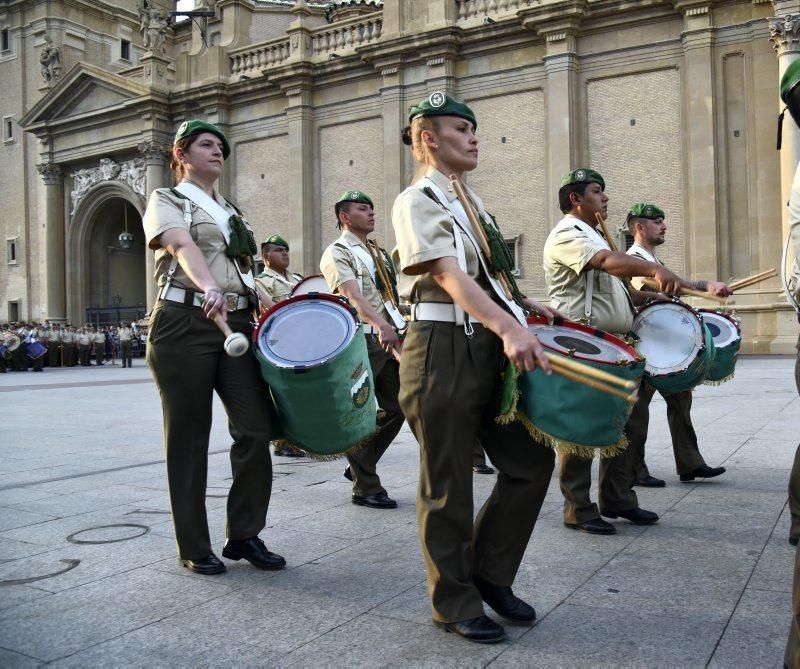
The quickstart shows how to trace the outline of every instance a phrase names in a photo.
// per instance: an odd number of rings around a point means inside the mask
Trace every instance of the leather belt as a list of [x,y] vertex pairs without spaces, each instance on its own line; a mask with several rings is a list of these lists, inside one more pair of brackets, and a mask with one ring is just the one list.
[[[166,291],[161,292],[160,299],[176,302],[189,306],[202,307],[204,293],[183,289],[171,285]],[[234,311],[248,308],[250,303],[248,295],[239,295],[235,293],[224,293],[226,299],[228,311]]]

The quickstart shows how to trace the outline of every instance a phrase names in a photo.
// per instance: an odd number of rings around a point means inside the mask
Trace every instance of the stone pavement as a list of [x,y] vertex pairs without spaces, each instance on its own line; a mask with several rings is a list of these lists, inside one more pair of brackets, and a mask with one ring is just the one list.
[[[789,621],[793,550],[789,545],[786,483],[800,432],[800,415],[790,358],[742,358],[733,382],[696,391],[693,416],[708,464],[725,465],[729,472],[718,479],[681,485],[675,475],[662,399],[654,399],[648,457],[651,472],[668,480],[666,490],[638,490],[643,507],[662,513],[661,523],[644,529],[620,521],[616,537],[592,537],[562,527],[560,491],[554,479],[514,588],[537,608],[539,619],[534,628],[507,626],[509,641],[493,646],[473,645],[432,627],[413,509],[419,461],[414,440],[406,428],[381,462],[380,474],[399,509],[381,512],[351,505],[341,463],[275,458],[274,492],[263,539],[289,561],[283,572],[261,572],[243,562],[229,563],[225,576],[193,576],[177,565],[165,485],[159,398],[141,359],[131,371],[113,367],[5,374],[0,383],[0,666],[223,666],[499,666],[659,666],[780,667]],[[230,482],[225,415],[216,402],[211,446],[208,505],[213,541],[222,549],[225,497]],[[482,503],[495,477],[475,476],[476,503]]]

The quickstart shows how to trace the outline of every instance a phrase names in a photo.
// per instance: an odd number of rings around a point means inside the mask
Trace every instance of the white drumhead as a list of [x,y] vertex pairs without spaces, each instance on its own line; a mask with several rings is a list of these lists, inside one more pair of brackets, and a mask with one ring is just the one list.
[[314,275],[305,278],[295,285],[291,292],[292,296],[308,294],[312,292],[316,292],[326,294],[332,294],[325,279],[320,275]]
[[702,311],[701,315],[704,322],[709,329],[714,340],[715,347],[719,349],[723,348],[741,339],[736,324],[723,315],[714,312]]
[[357,323],[350,311],[342,304],[330,299],[312,299],[290,302],[278,307],[263,323],[257,337],[257,345],[262,354],[275,366],[289,368],[319,366],[339,354],[350,342],[356,333]]
[[694,361],[703,345],[703,331],[701,321],[690,308],[675,302],[661,302],[643,308],[634,319],[633,331],[640,339],[635,345],[638,351],[646,357],[646,372],[652,375],[663,375],[684,371]]
[[552,350],[566,354],[574,353],[576,358],[580,358],[613,364],[623,361],[630,362],[636,360],[632,353],[618,346],[612,342],[574,328],[560,325],[529,324],[528,327],[530,331],[537,335],[542,344]]

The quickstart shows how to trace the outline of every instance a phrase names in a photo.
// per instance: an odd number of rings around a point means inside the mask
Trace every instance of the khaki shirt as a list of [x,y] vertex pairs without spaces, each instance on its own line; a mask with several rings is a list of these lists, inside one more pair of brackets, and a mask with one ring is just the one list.
[[78,334],[78,341],[80,346],[87,346],[90,344],[91,340],[90,334],[86,332],[82,332]]
[[288,298],[293,287],[303,278],[300,275],[289,272],[282,274],[266,266],[265,270],[255,278],[256,283],[276,302]]
[[[643,260],[656,263],[663,266],[664,264],[653,254],[643,247],[636,243],[634,243],[627,251],[628,254]],[[636,290],[652,290],[647,288],[643,288],[644,277],[631,277],[631,283]]]
[[[587,290],[588,263],[599,251],[610,250],[604,239],[590,226],[568,213],[549,234],[544,247],[544,273],[551,305],[573,321],[585,321],[586,294]],[[603,271],[594,270],[592,279],[591,326],[613,333],[626,334],[633,325],[634,311],[630,296],[622,280]]]
[[97,332],[99,333],[95,333],[92,337],[92,341],[96,344],[98,345],[101,344],[105,345],[105,335],[101,332]]
[[57,343],[61,341],[61,333],[57,330],[50,329],[45,331],[45,340],[49,342]]
[[[416,265],[442,258],[457,258],[452,215],[437,202],[433,200],[415,185],[407,189],[396,198],[392,212],[392,222],[397,243],[392,253],[392,259],[398,271],[398,290],[402,302],[410,303],[427,302],[453,303],[451,296],[440,287],[428,273],[414,275],[406,273]],[[467,235],[458,228],[457,232],[461,237],[464,247],[467,275],[476,280],[481,279],[481,268],[476,249]],[[426,176],[432,180],[446,196],[449,204],[457,198],[448,178],[433,167],[429,167]],[[469,196],[488,221],[482,202],[473,191],[467,189]]]
[[795,174],[792,186],[788,208],[788,220],[790,228],[790,237],[791,241],[790,252],[787,258],[787,262],[794,255],[795,259],[792,266],[788,284],[796,300],[800,301],[800,165],[799,163]]
[[131,341],[133,334],[130,328],[124,327],[126,328],[119,328],[118,333],[120,342]]
[[[177,196],[168,189],[156,189],[152,193],[143,218],[143,225],[148,245],[155,250],[155,276],[158,287],[164,285],[172,258],[165,248],[161,247],[156,238],[165,231],[174,228],[181,228],[189,231],[194,242],[199,247],[212,274],[223,292],[244,295],[248,292],[232,260],[226,256],[227,243],[221,230],[212,217],[194,203],[190,203],[192,216],[191,226],[187,226],[184,220],[184,199]],[[172,286],[202,292],[188,277],[182,267],[178,264],[171,283]],[[217,202],[233,216],[238,212],[215,191],[213,196]]]
[[382,297],[368,268],[356,254],[348,248],[342,247],[361,247],[366,253],[370,252],[355,234],[345,230],[339,239],[327,247],[320,260],[320,269],[328,285],[333,292],[338,292],[339,286],[348,281],[354,281],[358,284],[362,294],[381,317],[391,322],[385,309]]
[[70,331],[64,331],[61,335],[61,341],[66,344],[73,344],[75,340],[75,333]]

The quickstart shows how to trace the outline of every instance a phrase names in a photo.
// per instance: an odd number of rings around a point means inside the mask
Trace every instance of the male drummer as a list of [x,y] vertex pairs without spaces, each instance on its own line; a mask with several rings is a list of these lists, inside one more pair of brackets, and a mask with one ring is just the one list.
[[[692,391],[661,393],[667,405],[667,414],[677,472],[682,482],[692,481],[696,478],[710,478],[718,476],[727,470],[723,467],[709,467],[700,453],[696,435],[691,419]],[[630,209],[627,218],[628,229],[635,241],[627,253],[646,261],[664,265],[655,255],[656,247],[664,244],[666,228],[664,211],[652,203],[636,203]],[[638,453],[635,465],[635,485],[646,487],[663,487],[666,481],[651,476],[645,460],[645,449],[649,420],[649,406],[656,389],[643,380],[639,393],[639,399],[629,419],[627,429],[629,448]],[[721,297],[730,295],[730,289],[726,284],[714,281],[699,280],[688,283],[691,288]],[[634,278],[631,282],[634,288],[644,291],[642,278]]]
[[[629,292],[620,277],[642,276],[653,277],[664,292],[674,293],[685,283],[681,278],[659,264],[610,250],[610,246],[597,230],[596,213],[607,219],[608,198],[603,177],[594,170],[584,168],[571,171],[562,178],[558,204],[565,216],[550,233],[544,247],[544,263],[545,277],[552,306],[570,318],[616,334],[625,334],[632,328],[634,314],[634,301],[641,304],[647,297],[638,291]],[[632,489],[635,477],[633,449],[624,449],[618,456],[600,460],[599,500],[601,512],[589,497],[592,461],[575,455],[561,455],[560,460],[560,486],[565,499],[563,515],[564,526],[593,534],[614,534],[617,528],[600,518],[601,514],[610,518],[622,517],[635,524],[651,524],[658,521],[658,514],[640,508],[636,494]]]
[[[257,286],[263,290],[274,303],[289,297],[293,287],[302,279],[301,275],[293,273],[288,270],[290,262],[289,245],[280,235],[273,234],[262,243],[261,248],[262,258],[264,262],[264,271],[255,278]],[[286,440],[282,439],[272,442],[275,455],[286,457],[303,457],[303,452],[293,447]]]
[[256,282],[271,298],[275,303],[288,297],[293,287],[302,279],[301,275],[289,272],[288,268],[290,263],[289,244],[280,236],[274,233],[262,243],[261,248],[262,258],[264,262],[264,271],[255,278]]
[[[376,282],[376,266],[367,244],[367,236],[374,231],[375,224],[373,201],[360,190],[350,190],[345,192],[335,205],[337,225],[342,231],[341,236],[324,251],[319,267],[332,291],[347,297],[365,325],[369,358],[374,380],[376,397],[380,410],[378,414],[377,431],[365,446],[348,457],[349,464],[343,475],[353,482],[352,502],[358,505],[380,509],[395,508],[398,504],[388,496],[376,471],[378,461],[401,429],[404,419],[398,400],[399,388],[399,364],[394,356],[399,353],[400,345],[398,334],[386,309]],[[391,278],[394,272],[387,272]]]

